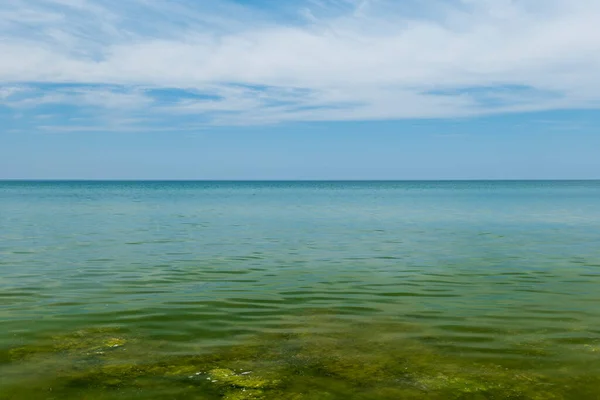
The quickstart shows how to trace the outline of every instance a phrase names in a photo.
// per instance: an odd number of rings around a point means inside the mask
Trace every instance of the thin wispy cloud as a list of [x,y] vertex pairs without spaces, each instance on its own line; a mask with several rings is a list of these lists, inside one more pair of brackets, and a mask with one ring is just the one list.
[[444,1],[338,0],[309,0],[268,7],[256,2],[220,2],[131,0],[13,0],[0,4],[0,106],[24,112],[57,113],[66,112],[59,105],[67,106],[70,114],[84,118],[96,112],[93,122],[99,128],[114,116],[134,118],[140,131],[156,123],[168,124],[175,130],[202,124],[246,125],[302,121],[325,121],[461,117],[497,113],[600,107],[600,36],[596,33],[600,22],[600,2],[593,0],[448,0]]

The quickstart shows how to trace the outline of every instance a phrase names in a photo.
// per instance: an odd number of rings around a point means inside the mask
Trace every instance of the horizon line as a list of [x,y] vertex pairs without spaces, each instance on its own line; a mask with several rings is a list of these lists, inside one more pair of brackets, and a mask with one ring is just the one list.
[[0,182],[230,182],[234,183],[253,182],[580,182],[584,181],[589,182],[600,181],[600,178],[526,178],[496,179],[481,178],[477,179],[464,178],[452,179],[134,179],[130,178],[124,179],[93,179],[45,178],[41,179],[31,178],[0,178]]

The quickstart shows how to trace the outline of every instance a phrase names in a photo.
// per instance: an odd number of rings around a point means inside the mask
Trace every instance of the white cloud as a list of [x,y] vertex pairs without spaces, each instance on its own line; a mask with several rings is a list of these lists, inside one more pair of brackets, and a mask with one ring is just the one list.
[[26,91],[26,89],[22,87],[18,86],[8,86],[4,87],[0,87],[0,101],[9,101],[9,100],[13,95]]
[[[194,1],[157,2],[150,0],[17,0],[0,5],[0,82],[9,87],[42,82],[117,85],[119,90],[98,86],[57,90],[13,102],[80,102],[86,106],[141,109],[154,116],[197,115],[217,123],[275,123],[283,121],[423,118],[464,116],[505,112],[600,107],[600,40],[600,2],[593,0],[454,0],[423,2],[328,0],[298,2],[297,9],[259,10],[225,2],[209,5]],[[211,94],[214,98],[184,98],[163,106],[144,91],[150,88],[181,88],[197,93]]]
[[109,109],[139,109],[145,107],[151,106],[153,99],[145,95],[142,90],[136,89],[125,92],[120,92],[105,88],[84,88],[78,87],[56,88],[51,90],[41,91],[33,87],[18,87],[12,87],[0,88],[0,104],[4,104],[19,109],[36,107],[41,105],[56,104],[63,105],[99,107]]

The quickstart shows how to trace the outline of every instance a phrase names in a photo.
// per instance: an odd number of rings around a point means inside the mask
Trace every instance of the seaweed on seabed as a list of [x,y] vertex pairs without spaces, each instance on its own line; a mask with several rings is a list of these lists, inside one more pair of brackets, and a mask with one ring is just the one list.
[[523,370],[509,369],[490,363],[475,364],[461,357],[442,354],[433,347],[414,340],[393,335],[394,329],[404,329],[400,326],[373,325],[366,328],[362,326],[332,333],[261,335],[240,345],[224,347],[203,355],[156,356],[146,352],[126,352],[130,345],[137,341],[115,331],[82,331],[55,337],[50,347],[41,346],[21,347],[12,353],[16,361],[53,352],[58,355],[66,355],[75,359],[80,357],[93,362],[70,363],[55,376],[53,385],[56,398],[78,398],[84,392],[95,389],[103,390],[104,399],[132,390],[144,390],[152,399],[152,394],[162,393],[175,398],[178,393],[184,398],[196,397],[209,399],[252,400],[286,399],[292,400],[333,399],[471,399],[557,400],[568,397],[565,393],[575,390],[585,397],[600,381],[592,376],[579,379],[580,388],[574,388],[558,378]]
[[259,376],[251,371],[245,371],[236,373],[233,370],[222,368],[211,369],[207,374],[207,380],[219,387],[224,399],[231,400],[264,399],[267,391],[276,388],[281,382],[276,379],[271,379]]
[[72,333],[52,336],[49,340],[45,340],[41,343],[14,348],[8,351],[9,358],[14,361],[29,359],[29,358],[60,353],[76,357],[83,357],[97,355],[103,355],[122,347],[128,342],[120,333],[119,329],[109,328],[95,328],[80,330]]
[[357,332],[339,334],[287,337],[282,341],[292,341],[293,345],[285,344],[274,346],[275,341],[269,339],[271,351],[266,349],[263,357],[281,365],[282,384],[281,391],[265,392],[266,398],[278,398],[282,391],[289,393],[320,393],[319,398],[366,398],[381,399],[390,398],[488,399],[562,399],[563,395],[544,376],[526,371],[510,370],[491,363],[476,365],[459,357],[443,356],[432,348],[425,346],[417,341],[405,339],[384,341],[373,340],[366,334]]

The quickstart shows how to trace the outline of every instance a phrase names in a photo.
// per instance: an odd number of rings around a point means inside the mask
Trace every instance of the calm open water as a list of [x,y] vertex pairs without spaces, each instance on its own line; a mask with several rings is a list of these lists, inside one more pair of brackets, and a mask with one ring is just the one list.
[[0,399],[69,399],[158,398],[207,399],[399,399],[403,398],[510,399],[600,399],[600,181],[534,181],[528,182],[0,182]]

